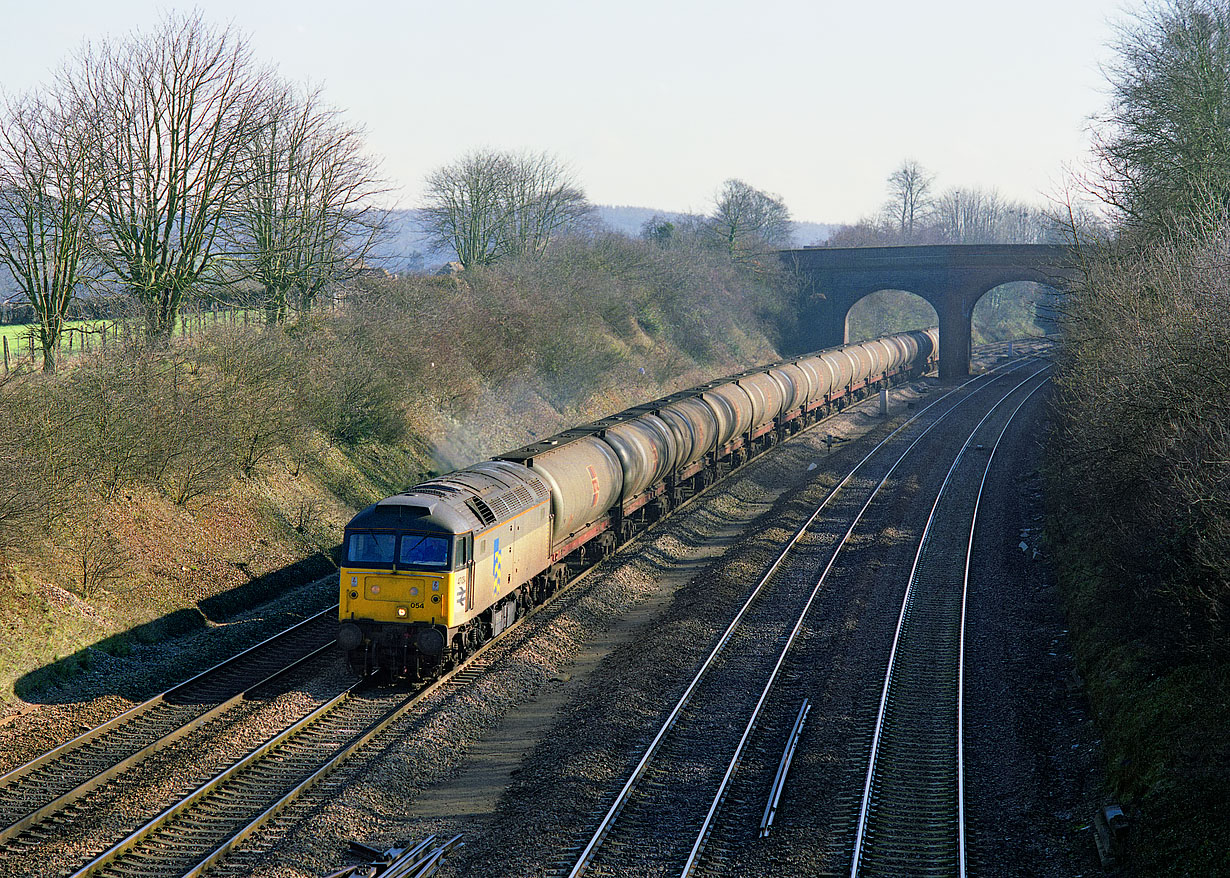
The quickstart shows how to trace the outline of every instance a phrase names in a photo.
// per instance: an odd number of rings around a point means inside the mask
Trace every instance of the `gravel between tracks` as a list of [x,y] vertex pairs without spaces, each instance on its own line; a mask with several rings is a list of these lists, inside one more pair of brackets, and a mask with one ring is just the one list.
[[70,873],[223,770],[277,732],[313,710],[349,684],[350,677],[339,664],[318,660],[297,671],[288,691],[255,696],[170,747],[152,755],[115,782],[91,793],[68,809],[65,821],[57,818],[38,826],[39,839],[24,835],[0,850],[0,876],[7,878],[37,878]]

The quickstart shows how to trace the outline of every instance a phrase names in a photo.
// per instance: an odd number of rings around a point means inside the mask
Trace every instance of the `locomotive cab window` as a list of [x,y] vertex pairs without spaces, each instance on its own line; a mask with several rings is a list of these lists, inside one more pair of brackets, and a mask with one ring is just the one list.
[[416,534],[405,534],[400,537],[400,551],[398,557],[398,565],[409,567],[443,568],[448,566],[449,552],[449,541],[447,537]]
[[462,568],[472,560],[472,545],[473,537],[468,534],[457,537],[455,545],[455,565],[457,569]]
[[393,563],[396,536],[392,534],[376,533],[351,533],[348,539],[347,560],[353,564],[367,564],[388,565]]

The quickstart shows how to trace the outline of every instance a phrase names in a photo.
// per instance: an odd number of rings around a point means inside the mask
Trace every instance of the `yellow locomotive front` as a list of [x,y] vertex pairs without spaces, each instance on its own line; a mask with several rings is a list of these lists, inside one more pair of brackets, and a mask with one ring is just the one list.
[[395,676],[422,677],[438,666],[451,664],[511,623],[518,613],[518,589],[547,566],[550,534],[550,503],[546,486],[524,466],[492,461],[436,479],[369,506],[354,517],[346,528],[340,581],[338,641],[356,672],[367,674],[379,668]]

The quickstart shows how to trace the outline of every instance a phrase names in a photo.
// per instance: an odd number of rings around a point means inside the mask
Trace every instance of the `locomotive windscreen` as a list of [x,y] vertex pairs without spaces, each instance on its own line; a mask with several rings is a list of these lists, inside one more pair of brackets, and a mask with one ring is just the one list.
[[347,537],[346,557],[349,564],[381,568],[438,570],[449,568],[450,538],[418,533],[397,534],[364,532],[352,532]]

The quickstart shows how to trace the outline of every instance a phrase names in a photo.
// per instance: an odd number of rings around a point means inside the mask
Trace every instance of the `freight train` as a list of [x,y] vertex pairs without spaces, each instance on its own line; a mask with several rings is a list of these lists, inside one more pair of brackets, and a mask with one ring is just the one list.
[[419,679],[451,667],[565,582],[571,569],[609,554],[638,531],[755,454],[874,390],[928,372],[938,359],[938,330],[904,333],[809,354],[679,392],[422,483],[363,509],[347,524],[342,551],[338,641],[355,671]]

